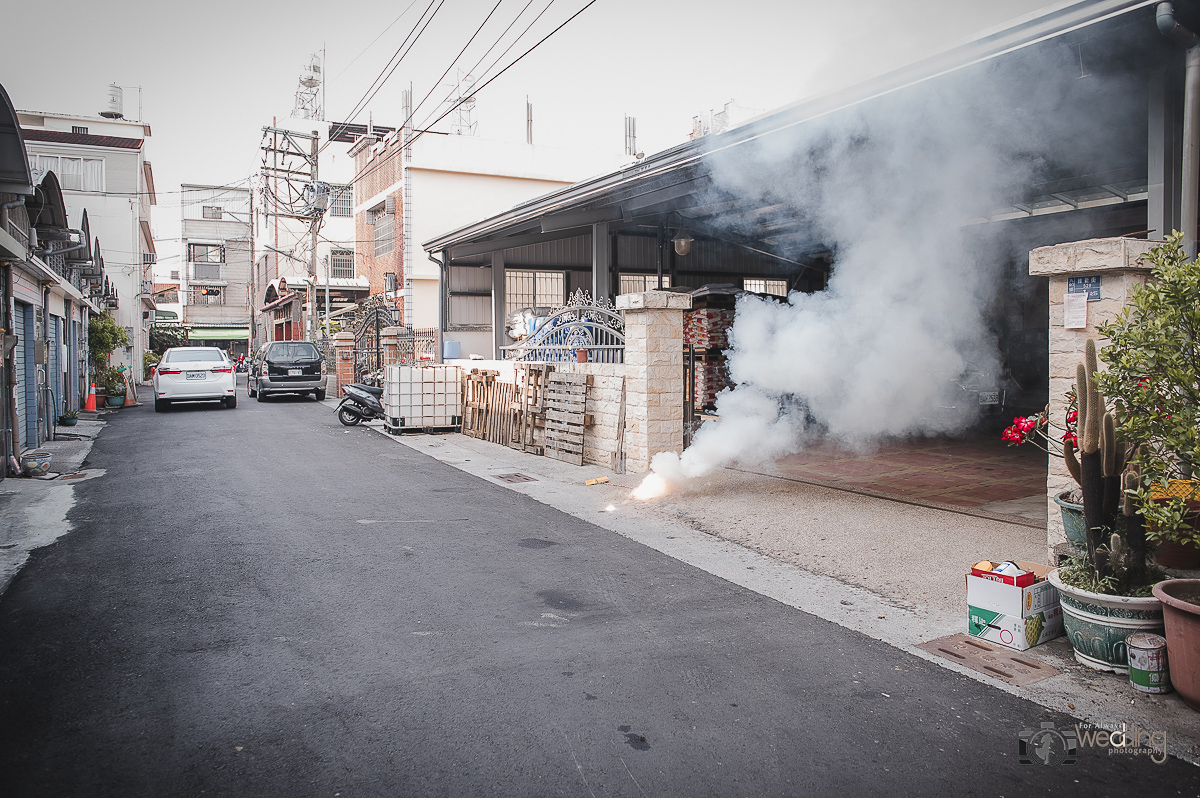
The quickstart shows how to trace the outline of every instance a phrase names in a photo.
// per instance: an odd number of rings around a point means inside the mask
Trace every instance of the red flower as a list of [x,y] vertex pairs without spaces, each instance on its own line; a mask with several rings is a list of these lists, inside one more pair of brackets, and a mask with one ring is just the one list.
[[1069,425],[1077,422],[1078,414],[1078,410],[1073,410],[1066,416],[1066,421]]
[[1076,447],[1078,444],[1078,440],[1075,432],[1068,431],[1061,437],[1064,442],[1069,442]]

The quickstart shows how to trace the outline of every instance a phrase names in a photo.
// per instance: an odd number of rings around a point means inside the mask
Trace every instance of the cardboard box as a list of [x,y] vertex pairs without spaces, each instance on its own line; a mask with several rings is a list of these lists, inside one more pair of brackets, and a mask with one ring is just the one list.
[[1037,581],[1030,585],[1020,586],[972,574],[965,575],[968,610],[968,633],[1016,650],[1024,650],[1063,634],[1062,612],[1057,591],[1044,577],[1052,568],[1038,564],[1018,561],[1020,567],[1035,574]]

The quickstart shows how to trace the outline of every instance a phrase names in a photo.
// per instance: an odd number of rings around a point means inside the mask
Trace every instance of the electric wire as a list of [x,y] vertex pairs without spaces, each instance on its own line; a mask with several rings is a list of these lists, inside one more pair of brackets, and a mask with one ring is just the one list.
[[[598,0],[590,0],[585,5],[540,39],[520,55],[498,72],[473,89],[472,97],[504,74],[594,4]],[[437,123],[453,112],[470,97],[461,99],[429,124],[423,126],[403,145],[408,148],[422,135],[427,132],[430,126]],[[351,183],[359,181],[383,166],[388,159],[378,159],[356,173],[352,179]]]
[[[598,0],[590,0],[584,6],[547,34],[523,53],[494,75],[486,80],[473,91],[480,91],[500,77],[531,53],[537,48],[594,4]],[[470,98],[462,98],[448,110],[424,127],[428,128],[445,118]],[[421,130],[408,141],[409,146],[425,132]]]
[[400,21],[401,18],[416,4],[417,0],[412,0],[396,18],[385,28],[348,63],[337,75],[330,79],[330,82],[338,79],[347,71],[377,42]]
[[403,126],[407,127],[420,107],[424,105],[440,84],[481,32],[499,8],[503,0],[497,0],[497,2],[460,51],[450,63],[442,74],[434,83],[430,90],[421,101],[410,110],[408,117],[404,121]]
[[365,94],[353,107],[345,121],[352,122],[389,79],[428,27],[444,5],[445,0],[431,0],[429,4],[410,32],[370,86]]

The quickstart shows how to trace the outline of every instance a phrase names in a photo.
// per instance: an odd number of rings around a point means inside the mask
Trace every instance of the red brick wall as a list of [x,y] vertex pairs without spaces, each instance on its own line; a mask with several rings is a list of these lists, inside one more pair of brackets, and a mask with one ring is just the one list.
[[[397,290],[402,290],[404,284],[403,253],[406,243],[403,239],[403,197],[399,183],[402,178],[402,149],[397,140],[391,139],[384,146],[384,151],[369,159],[370,147],[356,154],[356,177],[354,183],[354,196],[360,199],[374,198],[380,192],[396,186],[388,195],[394,200],[394,248],[392,252],[378,257],[374,254],[375,227],[367,222],[369,208],[356,215],[356,274],[368,277],[371,295],[383,293],[386,288],[386,273],[391,272],[396,275]],[[403,298],[398,298],[394,301],[401,311],[401,319],[404,324]],[[375,199],[374,207],[385,201],[384,196]]]

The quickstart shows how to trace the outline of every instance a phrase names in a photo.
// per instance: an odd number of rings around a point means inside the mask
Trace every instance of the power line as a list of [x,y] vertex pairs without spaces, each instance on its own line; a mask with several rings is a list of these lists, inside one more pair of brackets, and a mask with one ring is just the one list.
[[364,54],[377,42],[416,4],[417,0],[412,0],[396,18],[385,28],[367,45],[335,76],[331,80],[335,80],[348,71],[359,58]]
[[[346,121],[351,123],[378,92],[391,76],[404,58],[411,50],[443,5],[446,0],[430,0],[430,3],[404,40],[369,87],[364,95],[353,107]],[[426,14],[430,15],[426,21]]]
[[403,126],[407,126],[416,114],[418,109],[425,104],[449,72],[455,65],[487,24],[500,6],[503,0],[498,0],[494,6],[463,47],[436,81],[420,103],[411,109],[408,117],[404,122]]
[[[585,5],[523,53],[505,67],[474,90],[476,92],[480,91],[497,79],[531,53],[542,44],[594,4],[598,0],[590,0]],[[429,124],[422,126],[427,129],[443,119],[464,103],[468,98],[462,98],[443,114]],[[426,131],[421,130],[407,142],[409,146]]]
[[[585,5],[502,69],[502,70],[489,78],[472,91],[473,96],[497,79],[527,56],[594,4],[597,0],[590,0]],[[404,143],[404,147],[409,147],[424,133],[429,132],[428,128],[445,118],[470,98],[462,98],[428,125],[423,125],[411,139]],[[357,181],[367,176],[384,165],[385,161],[382,159],[374,161],[362,170],[354,175],[351,182]]]

